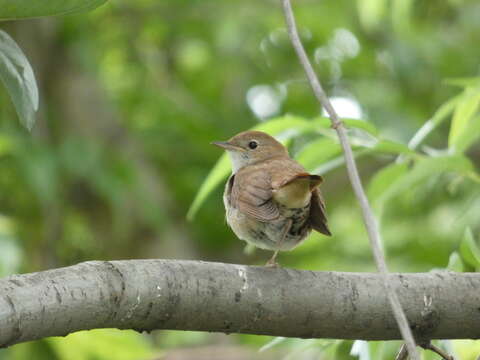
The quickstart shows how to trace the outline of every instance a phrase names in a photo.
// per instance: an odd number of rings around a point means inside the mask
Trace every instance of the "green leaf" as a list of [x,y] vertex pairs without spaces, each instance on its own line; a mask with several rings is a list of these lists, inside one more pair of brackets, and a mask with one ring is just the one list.
[[[319,174],[323,175],[345,164],[345,158],[343,154],[342,154],[322,164],[311,172],[315,174]],[[372,150],[363,148],[364,149],[355,150],[353,151],[354,159],[357,160],[361,157],[372,153]]]
[[375,144],[375,146],[371,149],[375,152],[385,153],[398,154],[411,154],[413,155],[417,153],[406,146],[405,144],[404,144],[396,142],[389,140],[382,140]]
[[[12,100],[21,123],[30,131],[35,121],[35,113],[38,109],[39,99],[38,90],[33,71],[25,55],[12,38],[4,31],[0,30],[0,78],[7,90]],[[0,3],[0,9],[3,7]]]
[[[367,121],[356,119],[342,119],[342,121],[348,129],[350,127],[355,128],[363,130],[373,136],[377,137],[379,133],[377,128],[371,123]],[[324,128],[331,128],[331,120],[326,117],[318,117],[314,119],[315,123]]]
[[96,329],[88,331],[81,331],[71,334],[64,338],[53,337],[46,340],[56,355],[58,359],[73,360],[94,359],[101,360],[105,359],[128,360],[132,360],[152,358],[153,354],[153,350],[150,344],[142,334],[137,333],[132,330],[104,329]]
[[[207,176],[196,195],[187,213],[187,219],[192,220],[200,207],[209,195],[231,172],[231,166],[228,158],[226,154],[223,154]],[[273,119],[267,122],[259,124],[252,129],[266,132],[274,136],[279,134],[288,130],[293,130],[295,131],[286,133],[281,140],[286,141],[298,132],[304,131],[309,129],[313,129],[319,125],[305,119],[299,117],[289,116]]]
[[[312,147],[306,146],[305,153],[306,154],[300,153],[297,159],[302,165],[306,166],[308,170],[316,174],[324,174],[344,164],[345,162],[343,154],[333,158],[332,154],[337,155],[342,152],[340,145],[334,143],[335,146],[325,147],[326,143],[321,145],[323,149],[322,152],[316,151],[313,142]],[[387,140],[381,140],[372,147],[354,147],[354,157],[357,159],[366,155],[370,155],[380,153],[403,154],[416,154],[415,152],[409,149],[406,145]],[[317,153],[320,165],[312,170],[311,166],[315,161]]]
[[297,161],[305,167],[308,171],[312,171],[320,165],[336,156],[340,154],[342,150],[340,145],[331,138],[322,137],[309,143],[302,149],[298,153],[295,157]]
[[462,98],[462,95],[457,95],[441,105],[436,111],[433,115],[414,135],[411,139],[408,145],[410,149],[414,149],[440,124],[453,112],[455,108]]
[[394,183],[400,179],[403,175],[407,173],[408,169],[408,165],[404,162],[405,163],[393,163],[383,168],[376,173],[370,182],[368,188],[368,192],[369,198],[373,201],[381,197],[384,192]]
[[40,1],[18,0],[13,1],[9,0],[0,0],[0,20],[8,20],[35,17],[71,14],[91,10],[105,3],[108,0],[58,0]]
[[438,125],[446,119],[453,111],[459,102],[461,101],[462,97],[461,95],[457,95],[444,103],[437,109],[430,120],[431,121],[436,125]]
[[370,122],[362,120],[354,119],[342,119],[342,120],[348,128],[349,127],[360,129],[365,131],[376,138],[379,134],[379,132],[377,128]]
[[460,136],[463,132],[468,130],[468,125],[470,120],[475,114],[480,104],[480,90],[472,88],[466,88],[463,98],[457,106],[454,112],[448,139],[449,148],[456,149]]
[[275,346],[276,346],[281,343],[286,341],[288,339],[284,337],[275,337],[270,341],[268,342],[259,349],[259,352],[262,352],[270,349]]
[[[422,158],[416,161],[414,166],[406,174],[402,174],[402,176],[395,178],[392,177],[393,182],[383,191],[381,195],[374,199],[375,201],[384,203],[389,199],[416,186],[420,183],[429,179],[437,174],[450,172],[465,176],[470,178],[475,176],[474,167],[470,160],[463,156],[448,156],[430,157]],[[397,170],[401,173],[403,171]]]
[[458,136],[455,146],[455,150],[459,153],[463,153],[474,143],[480,138],[480,116],[477,116],[470,120],[467,128]]
[[460,253],[464,261],[469,265],[475,268],[480,268],[480,249],[476,243],[472,232],[470,228],[465,229],[465,233],[460,245]]
[[[288,130],[295,130],[299,132],[308,130],[312,130],[316,128],[316,125],[322,125],[320,124],[316,124],[304,118],[290,115],[286,115],[286,116],[275,118],[268,121],[258,124],[249,130],[256,130],[265,132],[271,135],[276,135]],[[324,126],[319,127],[328,127],[328,125]]]
[[464,270],[464,266],[461,258],[458,252],[455,251],[450,255],[447,267],[448,270],[456,272],[463,272]]
[[386,342],[382,341],[369,341],[368,344],[370,355],[372,359],[384,359],[389,357],[386,353]]
[[456,86],[465,87],[480,86],[480,77],[470,77],[468,78],[453,78],[445,79],[444,82],[446,84]]
[[187,213],[187,219],[192,221],[196,213],[208,196],[228,175],[231,170],[230,162],[226,153],[224,153],[217,162],[207,176],[196,195],[193,202],[190,207]]

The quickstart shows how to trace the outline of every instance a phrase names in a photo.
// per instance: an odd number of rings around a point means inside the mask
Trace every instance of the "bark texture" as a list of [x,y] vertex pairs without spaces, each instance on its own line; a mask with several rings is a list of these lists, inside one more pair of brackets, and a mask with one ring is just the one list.
[[[134,329],[140,331],[163,329],[192,330],[284,336],[288,337],[381,340],[401,339],[380,275],[369,273],[314,272],[281,268],[277,269],[229,264],[171,260],[132,260],[128,261],[94,261],[63,268],[28,274],[11,276],[0,280],[0,347],[50,336],[62,336],[78,330],[101,328]],[[392,274],[391,280],[417,339],[431,339],[480,338],[480,274],[472,273],[433,272],[413,274]]]

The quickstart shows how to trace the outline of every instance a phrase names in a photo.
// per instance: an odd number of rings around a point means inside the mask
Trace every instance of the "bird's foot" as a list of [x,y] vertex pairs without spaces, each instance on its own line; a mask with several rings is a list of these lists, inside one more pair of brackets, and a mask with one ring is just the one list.
[[270,268],[279,268],[280,266],[274,259],[272,262],[271,258],[265,265],[265,267]]
[[272,268],[277,268],[281,266],[276,262],[276,258],[278,254],[278,251],[275,251],[275,252],[271,258],[268,261],[265,265],[265,267]]

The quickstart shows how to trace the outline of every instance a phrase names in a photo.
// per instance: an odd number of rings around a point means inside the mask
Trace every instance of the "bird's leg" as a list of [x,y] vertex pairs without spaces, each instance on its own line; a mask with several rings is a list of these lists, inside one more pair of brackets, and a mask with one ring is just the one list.
[[287,235],[291,227],[293,222],[292,219],[288,219],[286,223],[282,232],[280,239],[278,243],[278,250],[275,251],[273,255],[268,261],[265,265],[267,267],[279,267],[279,265],[276,261],[276,258],[280,250],[281,246]]
[[267,262],[265,265],[267,267],[277,267],[280,265],[276,262],[276,258],[279,252],[279,250],[276,250],[273,255]]

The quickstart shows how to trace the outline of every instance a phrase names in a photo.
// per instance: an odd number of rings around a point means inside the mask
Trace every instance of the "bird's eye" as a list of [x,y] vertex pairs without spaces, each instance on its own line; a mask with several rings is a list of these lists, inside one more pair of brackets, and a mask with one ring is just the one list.
[[248,143],[248,147],[251,149],[253,149],[257,148],[258,144],[256,141],[253,140]]

